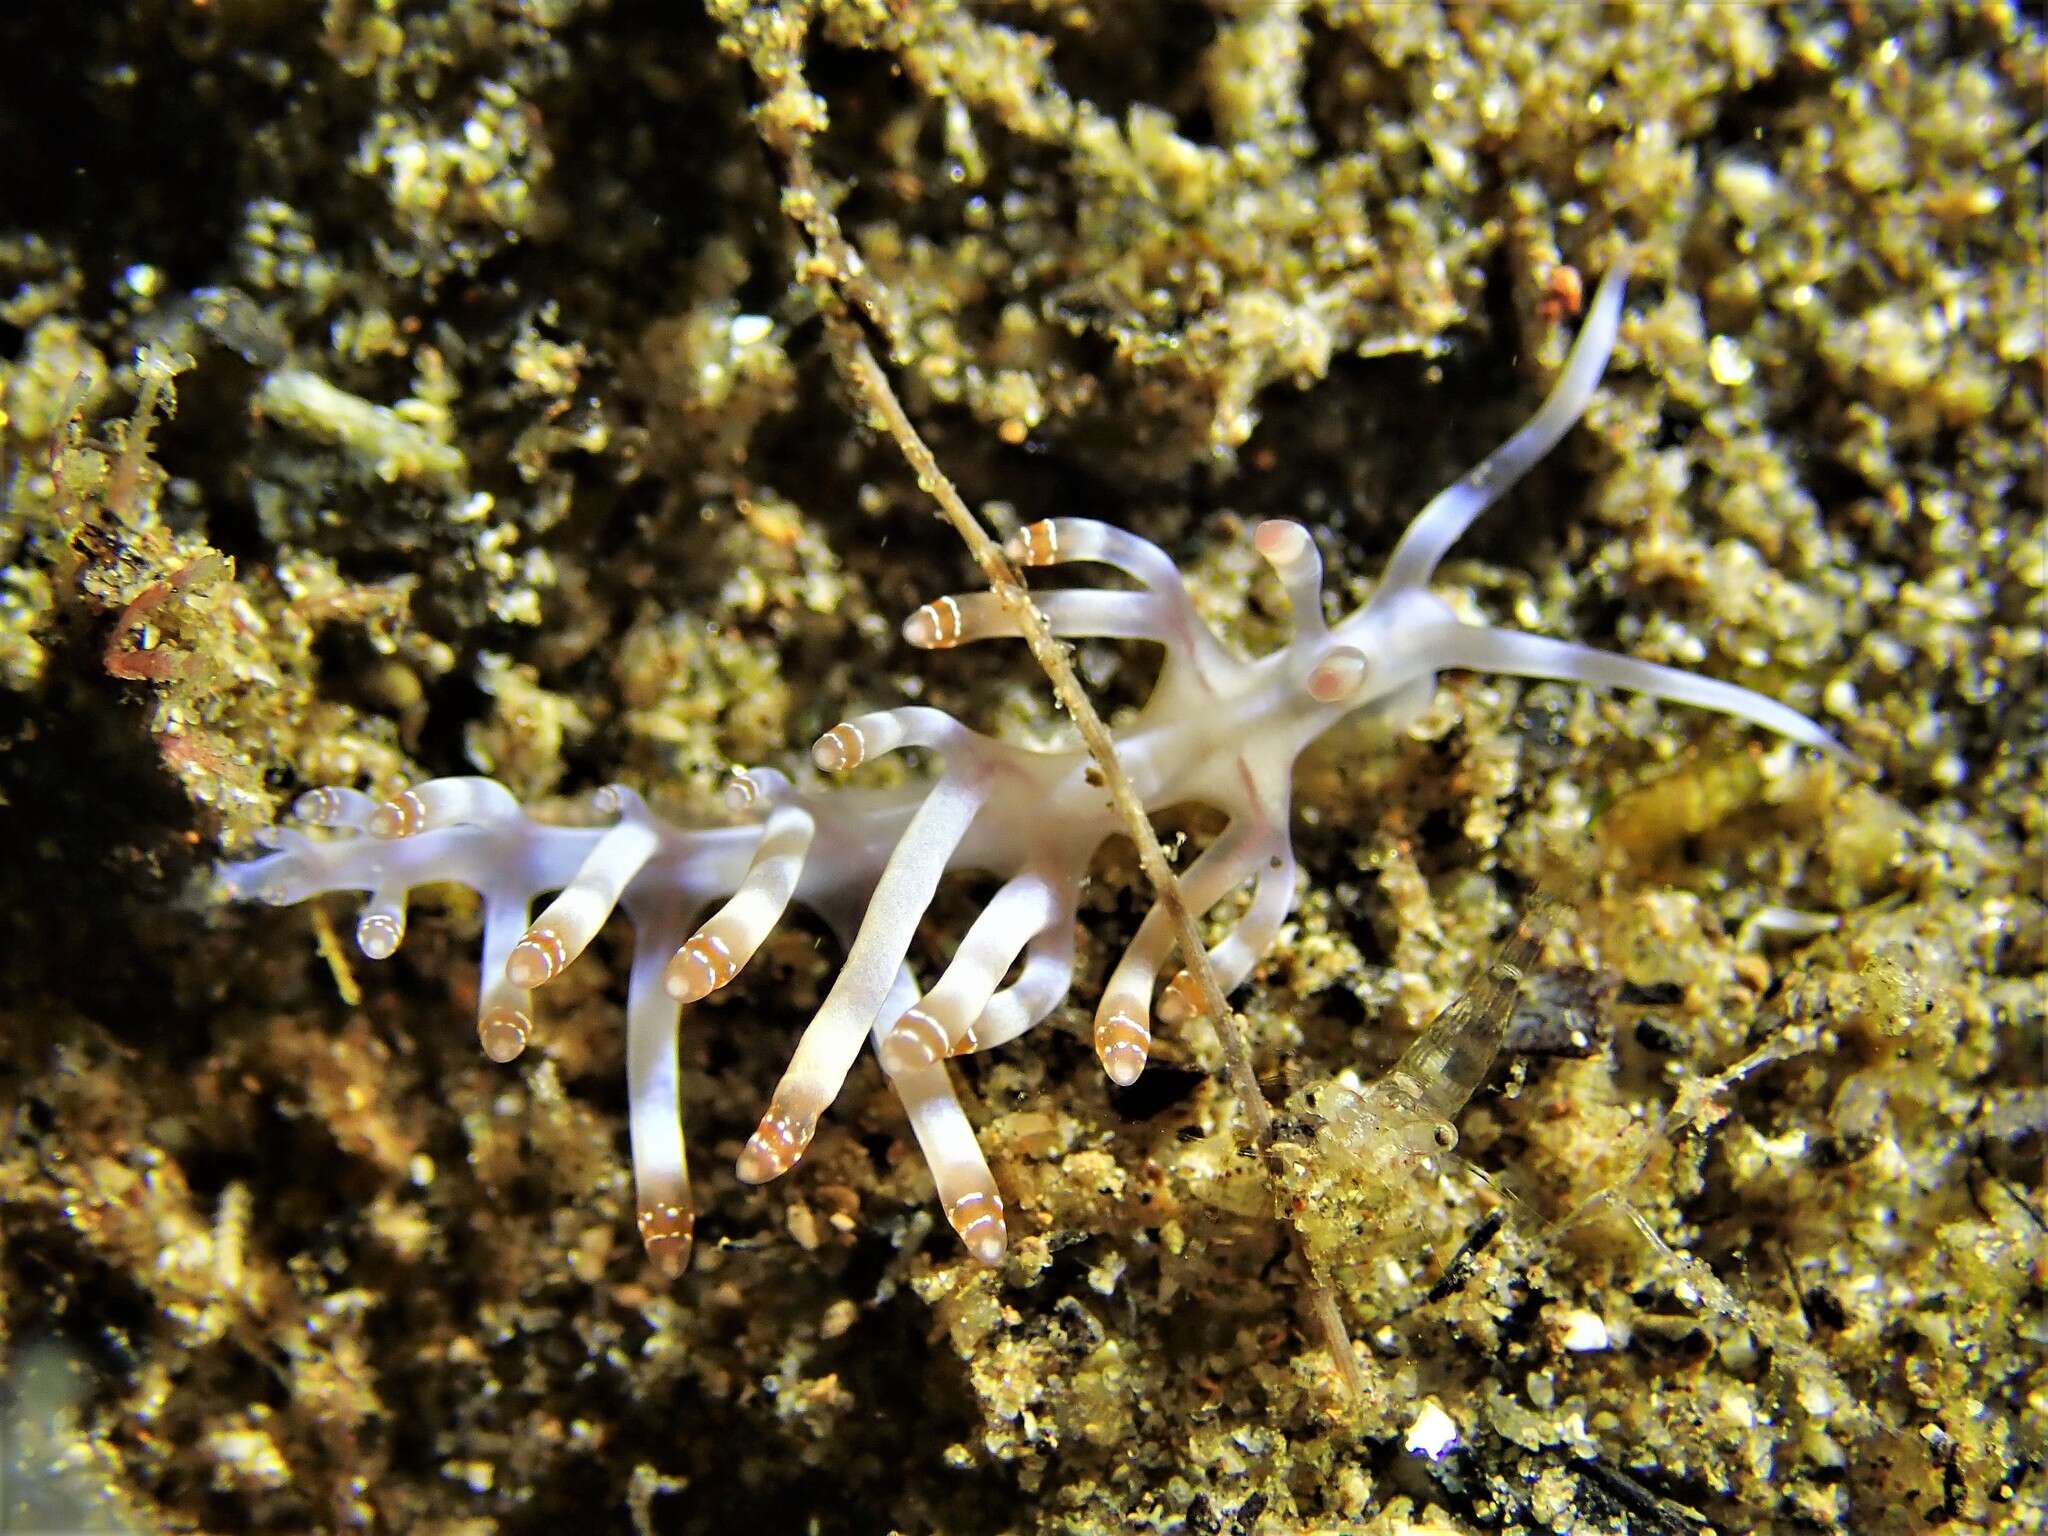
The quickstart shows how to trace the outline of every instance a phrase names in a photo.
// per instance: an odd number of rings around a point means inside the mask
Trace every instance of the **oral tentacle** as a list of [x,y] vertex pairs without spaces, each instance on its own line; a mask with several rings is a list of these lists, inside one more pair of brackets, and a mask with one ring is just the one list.
[[1600,381],[1617,336],[1629,264],[1623,259],[1610,268],[1602,279],[1559,378],[1534,416],[1476,467],[1430,500],[1405,530],[1385,568],[1375,597],[1427,587],[1445,554],[1483,512],[1542,459],[1581,417]]

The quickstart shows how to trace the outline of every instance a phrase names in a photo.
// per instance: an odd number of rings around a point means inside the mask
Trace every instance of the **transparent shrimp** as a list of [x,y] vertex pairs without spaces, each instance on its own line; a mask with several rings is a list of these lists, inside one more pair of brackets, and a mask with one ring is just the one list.
[[1360,1090],[1335,1085],[1324,1092],[1317,1107],[1326,1121],[1322,1136],[1331,1151],[1372,1168],[1392,1158],[1436,1155],[1454,1150],[1458,1139],[1453,1120],[1480,1087],[1500,1050],[1523,982],[1553,924],[1554,906],[1540,899],[1533,902],[1476,977],[1424,1030],[1385,1076]]

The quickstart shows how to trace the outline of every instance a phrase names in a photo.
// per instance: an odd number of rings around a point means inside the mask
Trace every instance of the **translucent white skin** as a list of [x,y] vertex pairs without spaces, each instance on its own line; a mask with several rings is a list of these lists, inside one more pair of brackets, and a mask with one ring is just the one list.
[[[820,792],[762,770],[735,800],[751,818],[729,827],[676,827],[616,789],[608,800],[622,821],[611,829],[549,826],[524,815],[487,779],[433,780],[381,808],[352,791],[312,791],[300,804],[323,838],[280,829],[270,854],[220,871],[231,895],[288,904],[336,889],[372,892],[372,916],[399,911],[411,886],[450,881],[484,893],[486,941],[480,1024],[491,1055],[506,1060],[524,1045],[531,996],[505,973],[539,986],[569,964],[615,906],[636,926],[628,1005],[630,1126],[643,1232],[655,1262],[673,1274],[687,1264],[691,1214],[676,1094],[677,989],[662,978],[702,913],[744,891],[714,983],[730,980],[789,900],[820,914],[848,945],[845,963],[797,1047],[737,1171],[751,1183],[778,1176],[800,1158],[866,1039],[875,1045],[929,1163],[947,1214],[977,1260],[998,1263],[1007,1237],[1002,1202],[937,1051],[987,1050],[1014,1040],[1057,1007],[1073,977],[1073,905],[1095,849],[1122,829],[1084,750],[1038,751],[996,742],[927,707],[861,715],[819,739],[816,763],[831,772],[906,746],[934,752],[942,767],[932,780],[887,791]],[[1046,593],[1039,606],[1057,635],[1151,639],[1167,653],[1147,706],[1115,736],[1119,759],[1148,811],[1205,804],[1230,818],[1224,834],[1189,874],[1190,902],[1203,910],[1253,881],[1250,907],[1210,956],[1226,986],[1240,985],[1275,938],[1293,900],[1289,783],[1298,753],[1343,717],[1365,710],[1397,724],[1426,708],[1442,671],[1470,669],[1625,688],[1735,716],[1807,746],[1840,753],[1834,738],[1792,709],[1735,685],[1545,637],[1463,622],[1427,587],[1441,558],[1483,508],[1525,473],[1579,418],[1600,376],[1619,326],[1623,272],[1605,278],[1563,372],[1538,414],[1497,452],[1431,502],[1403,535],[1371,600],[1331,625],[1320,610],[1321,563],[1307,529],[1277,520],[1253,534],[1296,609],[1290,642],[1260,658],[1235,657],[1202,623],[1169,556],[1135,535],[1098,522],[1063,518],[1031,525],[1009,547],[1021,564],[1104,563],[1136,579],[1139,591]],[[1172,956],[1169,924],[1155,909],[1112,974],[1097,1027],[1105,1068],[1121,1083],[1142,1071],[1158,976]],[[946,873],[991,872],[1006,884],[936,988],[921,995],[906,962],[916,927]],[[1014,620],[985,593],[936,599],[905,621],[910,643],[934,649],[1016,634]],[[567,892],[532,928],[553,927],[549,964],[511,954],[540,895]],[[398,942],[382,917],[365,928],[383,955]],[[770,826],[778,829],[772,858],[755,859]]]

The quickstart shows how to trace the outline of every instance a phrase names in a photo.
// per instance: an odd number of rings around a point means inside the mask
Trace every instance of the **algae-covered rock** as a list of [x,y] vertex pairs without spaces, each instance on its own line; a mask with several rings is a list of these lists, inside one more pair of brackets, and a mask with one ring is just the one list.
[[[73,1530],[726,1531],[1365,1533],[2035,1530],[2048,1520],[2048,892],[2043,504],[2042,29],[2021,7],[1043,3],[116,0],[0,14],[9,194],[0,200],[0,1064],[1,1528]],[[1168,546],[1232,644],[1271,645],[1286,604],[1243,536],[1260,517],[1301,518],[1347,599],[1361,597],[1412,512],[1524,420],[1563,359],[1591,282],[1634,261],[1616,357],[1580,429],[1462,544],[1442,587],[1456,610],[1740,681],[1823,721],[1850,759],[1815,763],[1716,717],[1558,686],[1455,675],[1406,730],[1342,732],[1296,783],[1297,914],[1239,999],[1278,1127],[1270,1149],[1245,1146],[1208,1026],[1164,1029],[1147,1075],[1113,1091],[1089,1052],[1088,1010],[1147,901],[1134,860],[1113,848],[1086,889],[1076,995],[1045,1025],[959,1074],[1009,1208],[1011,1256],[984,1272],[932,1220],[925,1167],[880,1073],[862,1065],[797,1173],[744,1187],[731,1162],[836,964],[831,934],[797,921],[684,1030],[680,1073],[701,1216],[691,1271],[666,1280],[633,1241],[621,1081],[623,954],[604,939],[561,983],[518,1067],[476,1049],[473,902],[423,902],[401,955],[377,964],[345,945],[342,910],[227,907],[207,877],[306,788],[490,771],[569,818],[614,780],[698,814],[732,763],[800,766],[809,739],[853,710],[924,700],[1023,742],[1063,728],[1021,646],[914,654],[896,621],[972,575],[917,480],[834,375],[823,316],[851,289],[812,241],[827,204],[858,256],[863,326],[948,476],[1001,527],[1065,512],[1114,520]],[[1342,1147],[1330,1124],[1454,1000],[1536,888],[1564,896],[1503,1059],[1455,1117],[1456,1146]],[[1076,658],[1107,716],[1145,696],[1144,648],[1089,641]],[[1348,1397],[1313,1317],[1312,1278],[1344,1313],[1364,1384]],[[946,954],[978,906],[970,888],[935,905],[919,948]],[[808,145],[820,185],[784,184],[791,144]]]

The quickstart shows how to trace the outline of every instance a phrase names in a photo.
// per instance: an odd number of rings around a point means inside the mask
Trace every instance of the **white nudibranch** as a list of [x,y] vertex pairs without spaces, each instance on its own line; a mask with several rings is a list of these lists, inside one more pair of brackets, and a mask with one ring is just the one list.
[[[481,776],[426,780],[381,803],[347,787],[310,789],[293,807],[306,832],[282,828],[265,855],[220,870],[233,896],[287,904],[339,889],[369,893],[355,932],[367,957],[388,958],[404,938],[407,893],[415,886],[454,881],[480,894],[483,932],[477,1027],[485,1054],[506,1063],[523,1052],[535,1028],[533,998],[573,963],[616,910],[633,924],[626,1007],[629,1126],[641,1234],[652,1261],[670,1275],[687,1267],[695,1221],[678,1109],[676,1042],[682,1008],[733,982],[793,902],[820,914],[846,945],[845,959],[737,1163],[743,1181],[772,1180],[801,1160],[866,1041],[898,1094],[949,1219],[976,1260],[998,1263],[1008,1243],[1005,1204],[949,1077],[949,1058],[1004,1046],[1047,1017],[1073,980],[1077,894],[1098,846],[1121,831],[1082,749],[1028,750],[976,733],[936,709],[913,707],[862,714],[833,727],[811,749],[817,768],[834,775],[906,746],[934,754],[933,775],[893,789],[834,794],[758,769],[737,777],[727,798],[738,824],[695,828],[665,821],[622,786],[601,793],[609,827],[566,827],[533,820],[502,785]],[[1430,502],[1401,537],[1369,602],[1334,622],[1324,615],[1321,561],[1310,530],[1284,519],[1259,524],[1252,543],[1280,580],[1292,608],[1292,636],[1279,650],[1249,660],[1234,654],[1202,622],[1173,560],[1149,542],[1101,522],[1066,517],[1032,523],[1009,542],[1009,556],[1029,568],[1088,562],[1122,571],[1138,589],[1048,591],[1033,598],[1056,635],[1152,640],[1166,655],[1147,705],[1116,734],[1120,759],[1148,810],[1203,804],[1226,815],[1225,829],[1181,876],[1188,903],[1199,915],[1250,885],[1246,909],[1208,957],[1225,989],[1241,985],[1275,940],[1295,897],[1289,825],[1292,765],[1300,752],[1337,721],[1361,710],[1395,723],[1426,707],[1440,672],[1467,668],[1628,689],[1734,716],[1808,746],[1840,752],[1832,737],[1795,710],[1736,685],[1559,640],[1462,621],[1428,588],[1440,561],[1477,514],[1524,474],[1577,421],[1597,383],[1619,327],[1623,273],[1604,279],[1562,374],[1536,415],[1493,455]],[[1455,1011],[1354,1107],[1354,1118],[1398,1121],[1418,1152],[1436,1145],[1488,1058],[1505,975],[1484,984],[1482,1023]],[[1197,1010],[1184,970],[1158,985],[1175,956],[1172,923],[1155,906],[1111,971],[1095,1014],[1094,1045],[1106,1075],[1128,1085],[1145,1069],[1156,1025]],[[919,987],[908,958],[918,923],[949,870],[992,873],[1003,883],[929,990]],[[903,627],[910,644],[935,650],[1018,633],[1008,609],[986,593],[943,596],[917,610]]]

